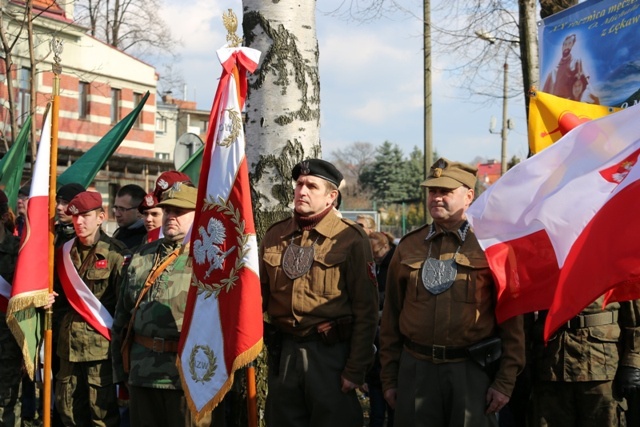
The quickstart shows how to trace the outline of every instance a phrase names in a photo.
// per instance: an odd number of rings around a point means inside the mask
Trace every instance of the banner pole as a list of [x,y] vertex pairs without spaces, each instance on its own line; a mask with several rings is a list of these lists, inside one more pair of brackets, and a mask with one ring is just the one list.
[[256,383],[255,366],[255,362],[253,362],[246,368],[247,388],[247,398],[248,420],[248,427],[258,427],[257,408],[257,398]]
[[[54,63],[52,67],[53,75],[53,98],[51,112],[51,143],[49,189],[49,243],[48,247],[49,255],[49,293],[53,293],[54,273],[54,252],[55,202],[57,167],[58,129],[60,82],[60,76],[62,69],[60,62],[60,55],[62,51],[62,41],[54,38],[51,42],[51,48],[54,54]],[[45,312],[44,331],[44,341],[45,349],[44,353],[43,394],[43,426],[47,427],[51,426],[51,408],[52,358],[52,322],[53,308],[49,307]]]

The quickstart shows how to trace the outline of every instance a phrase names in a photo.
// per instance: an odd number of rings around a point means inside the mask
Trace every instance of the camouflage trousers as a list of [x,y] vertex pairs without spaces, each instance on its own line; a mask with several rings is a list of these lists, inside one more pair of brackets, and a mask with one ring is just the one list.
[[129,404],[132,427],[224,427],[224,405],[220,405],[211,413],[205,414],[200,421],[196,421],[189,410],[183,390],[159,389],[145,387],[129,386],[130,400]]
[[22,368],[23,364],[22,353],[20,348],[7,327],[0,322],[0,426],[15,427],[21,426],[21,387],[23,371]]
[[0,359],[0,426],[7,427],[21,427],[21,395],[22,373],[22,360],[20,357],[17,361],[13,360]]
[[604,426],[611,427],[624,426],[623,402],[615,399],[612,392],[612,381],[564,382],[542,381],[534,385],[530,408],[532,417],[530,426],[535,427],[600,427]]
[[62,420],[65,426],[85,426],[118,427],[120,422],[119,410],[117,402],[116,387],[113,382],[112,365],[110,360],[86,362],[70,362],[61,358],[60,369],[56,377],[55,403]]

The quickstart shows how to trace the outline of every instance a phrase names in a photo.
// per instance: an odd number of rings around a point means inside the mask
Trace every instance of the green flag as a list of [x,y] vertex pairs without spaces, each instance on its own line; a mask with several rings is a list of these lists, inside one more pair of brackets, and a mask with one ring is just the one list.
[[9,206],[15,211],[19,189],[21,183],[28,146],[31,124],[31,116],[29,116],[23,125],[16,139],[13,144],[5,155],[0,161],[0,186],[4,191],[8,199]]
[[179,171],[184,173],[190,177],[192,183],[193,183],[197,186],[199,182],[200,171],[202,160],[204,145],[202,145],[179,169]]
[[86,188],[91,184],[97,174],[125,138],[136,120],[144,105],[149,96],[149,92],[147,92],[135,109],[118,123],[93,147],[83,155],[63,172],[57,179],[57,187],[71,183],[76,183],[80,184]]

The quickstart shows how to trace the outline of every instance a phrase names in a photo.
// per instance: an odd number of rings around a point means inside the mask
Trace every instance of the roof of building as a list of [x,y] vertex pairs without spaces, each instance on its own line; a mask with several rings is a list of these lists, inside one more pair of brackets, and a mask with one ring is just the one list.
[[501,175],[501,164],[496,160],[491,160],[485,163],[478,163],[477,165],[478,171],[477,175],[478,179],[481,183],[487,187],[494,183]]

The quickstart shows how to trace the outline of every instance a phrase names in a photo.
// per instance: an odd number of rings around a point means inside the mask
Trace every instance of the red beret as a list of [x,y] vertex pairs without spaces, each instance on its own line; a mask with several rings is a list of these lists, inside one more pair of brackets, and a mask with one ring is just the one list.
[[102,208],[102,197],[100,193],[91,191],[85,191],[76,195],[69,203],[66,210],[66,215],[77,215],[81,214],[97,209]]
[[148,193],[143,199],[139,206],[138,207],[139,212],[142,213],[146,210],[156,207],[158,200],[154,193]]
[[176,182],[188,183],[189,185],[193,185],[189,176],[183,173],[178,171],[173,170],[171,171],[164,172],[157,178],[154,194],[159,201],[163,192],[171,188]]

